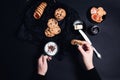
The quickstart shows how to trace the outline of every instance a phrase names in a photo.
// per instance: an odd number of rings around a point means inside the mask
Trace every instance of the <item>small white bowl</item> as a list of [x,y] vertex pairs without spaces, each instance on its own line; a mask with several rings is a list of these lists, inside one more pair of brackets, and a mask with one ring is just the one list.
[[44,49],[45,53],[50,56],[54,56],[58,51],[58,47],[56,43],[51,41],[51,42],[46,43]]

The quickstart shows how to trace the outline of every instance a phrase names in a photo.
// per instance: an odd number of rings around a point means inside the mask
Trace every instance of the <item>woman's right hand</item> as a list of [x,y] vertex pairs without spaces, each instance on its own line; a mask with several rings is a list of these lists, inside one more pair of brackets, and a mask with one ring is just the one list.
[[81,53],[83,58],[83,61],[88,71],[89,70],[91,69],[94,68],[93,61],[93,47],[87,42],[85,41],[84,40],[82,45],[78,45],[78,49]]

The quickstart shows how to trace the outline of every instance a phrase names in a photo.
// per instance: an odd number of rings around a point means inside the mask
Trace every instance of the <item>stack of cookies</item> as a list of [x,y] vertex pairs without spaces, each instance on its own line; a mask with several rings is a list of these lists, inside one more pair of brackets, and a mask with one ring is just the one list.
[[48,26],[46,30],[45,31],[45,35],[48,37],[53,37],[61,32],[61,28],[59,27],[58,22],[56,19],[52,18],[48,20],[47,26]]
[[61,31],[61,29],[59,25],[58,26],[58,21],[60,21],[64,19],[66,15],[66,11],[62,8],[57,8],[59,9],[56,9],[54,14],[55,18],[52,18],[48,20],[47,26],[48,26],[46,30],[45,31],[45,35],[48,37],[54,37],[54,36],[59,34]]
[[42,15],[44,11],[44,10],[47,6],[47,3],[46,2],[42,2],[36,9],[33,15],[35,19],[39,19]]

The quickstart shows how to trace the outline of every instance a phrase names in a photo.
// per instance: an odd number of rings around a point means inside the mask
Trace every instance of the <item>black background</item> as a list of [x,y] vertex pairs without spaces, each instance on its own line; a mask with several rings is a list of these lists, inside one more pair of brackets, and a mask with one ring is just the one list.
[[[2,14],[0,15],[1,20],[0,33],[1,31],[0,41],[1,39],[0,48],[0,80],[30,80],[34,68],[33,63],[34,65],[33,61],[38,51],[38,47],[32,44],[25,42],[19,40],[14,36],[18,28],[22,22],[22,18],[21,13],[28,1],[24,0],[15,0],[9,1],[11,0],[7,1],[2,1],[1,4],[1,9],[0,9]],[[95,65],[103,80],[120,80],[120,68],[119,70],[120,64],[119,60],[120,56],[120,51],[119,47],[120,43],[120,35],[119,37],[120,31],[120,20],[119,22],[120,14],[120,4],[119,6],[120,1],[118,0],[92,0],[62,0],[64,1],[60,0],[59,1],[64,3],[77,10],[81,18],[81,20],[85,21],[86,25],[88,26],[93,24],[89,22],[87,18],[86,13],[89,7],[94,6],[103,6],[107,13],[107,15],[104,21],[100,24],[98,24],[100,27],[100,32],[98,35],[94,36],[87,34],[96,48],[101,54],[102,55],[102,59],[101,60],[97,59],[94,55],[94,65]],[[51,78],[50,80],[54,80],[58,79],[59,80],[77,80],[78,73],[77,75],[75,67],[76,62],[72,61],[71,57],[70,56],[66,56],[62,61],[57,61],[54,57],[53,59],[49,64],[48,77],[52,77]]]

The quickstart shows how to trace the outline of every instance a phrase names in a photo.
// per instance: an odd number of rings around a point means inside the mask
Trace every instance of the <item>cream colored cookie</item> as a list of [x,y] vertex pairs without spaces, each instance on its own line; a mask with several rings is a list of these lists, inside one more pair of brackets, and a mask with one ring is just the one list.
[[51,37],[56,36],[54,34],[49,31],[49,29],[48,27],[45,31],[45,35],[48,37]]
[[56,8],[54,15],[57,20],[60,21],[64,19],[66,15],[66,11],[62,8],[58,8],[57,10]]
[[83,42],[81,40],[73,39],[72,41],[71,39],[71,44],[74,45],[83,45]]
[[61,31],[62,30],[58,27],[54,27],[56,28],[50,28],[50,32],[56,35],[60,33]]
[[58,24],[57,20],[53,19],[55,18],[50,18],[52,19],[49,19],[47,25],[49,28],[53,28],[57,26],[58,26]]

